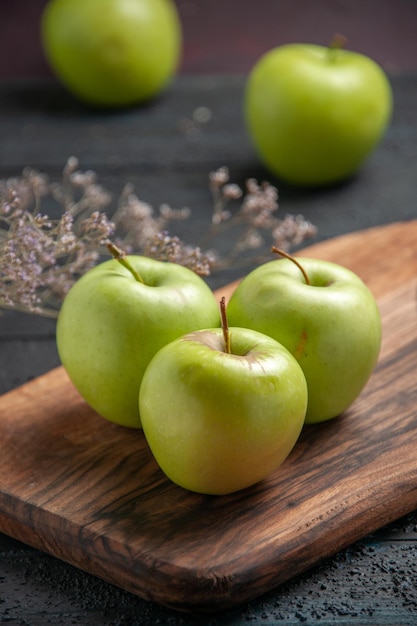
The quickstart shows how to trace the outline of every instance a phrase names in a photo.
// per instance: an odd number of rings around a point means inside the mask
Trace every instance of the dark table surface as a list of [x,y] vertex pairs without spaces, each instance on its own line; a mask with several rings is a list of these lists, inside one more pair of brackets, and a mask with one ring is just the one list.
[[[417,75],[411,71],[391,73],[395,102],[393,121],[382,143],[357,176],[345,183],[325,190],[296,190],[276,179],[261,166],[246,135],[241,113],[243,75],[181,75],[163,96],[145,107],[112,113],[86,110],[49,79],[4,80],[0,85],[0,179],[19,175],[26,165],[40,169],[53,180],[59,179],[67,158],[76,155],[83,170],[95,169],[101,183],[117,197],[126,181],[132,183],[141,199],[156,207],[166,202],[174,208],[191,207],[192,218],[178,225],[178,235],[196,244],[207,227],[212,204],[208,183],[209,172],[223,165],[229,167],[232,181],[241,184],[249,177],[270,181],[279,188],[281,213],[302,214],[318,227],[317,241],[367,227],[416,218],[417,144]],[[417,623],[417,511],[376,532],[263,597],[229,613],[198,620],[149,603],[13,539],[0,535],[0,621],[14,624],[109,625],[128,624],[242,624],[250,622],[272,624],[409,625]],[[6,311],[0,318],[0,394],[5,392],[59,365],[55,344],[55,322],[41,317]],[[240,276],[242,270],[235,267],[206,279],[214,289]],[[199,122],[195,112],[208,111],[208,121]]]

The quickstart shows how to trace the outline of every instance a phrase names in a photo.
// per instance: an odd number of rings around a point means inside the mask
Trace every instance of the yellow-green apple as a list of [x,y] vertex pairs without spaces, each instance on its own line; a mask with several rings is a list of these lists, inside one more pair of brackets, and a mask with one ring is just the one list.
[[393,100],[390,82],[382,68],[374,61],[365,55],[336,46],[327,47],[310,44],[286,44],[270,50],[257,61],[248,76],[244,98],[244,107],[248,132],[261,159],[272,172],[282,179],[297,185],[327,185],[347,178],[356,172],[377,146],[384,134],[391,118]]
[[282,464],[293,448],[303,427],[307,403],[307,386],[302,370],[290,353],[276,341],[260,333],[242,328],[230,328],[228,349],[221,329],[207,329],[191,333],[165,346],[152,359],[143,378],[139,396],[139,403],[144,433],[154,457],[165,474],[177,485],[195,492],[214,495],[228,494],[250,486],[265,478]]
[[349,407],[362,390],[372,373],[377,362],[381,341],[381,320],[378,306],[370,290],[356,274],[337,264],[315,259],[298,258],[274,260],[258,267],[246,276],[231,295],[227,310],[230,325],[239,325],[265,333],[284,345],[298,361],[306,377],[308,388],[308,403],[306,423],[321,422],[335,417]]
[[[141,256],[130,255],[124,258],[123,263],[115,258],[99,264],[82,276],[72,287],[65,298],[58,316],[56,335],[58,351],[61,361],[74,385],[89,405],[104,418],[121,425],[136,428],[141,426],[138,405],[138,396],[141,379],[150,360],[161,347],[188,332],[202,328],[221,326],[217,300],[204,280],[188,268],[172,263],[163,262]],[[165,393],[162,387],[158,393]]]
[[81,100],[96,106],[113,107],[132,105],[152,98],[165,88],[176,72],[182,49],[182,29],[175,3],[171,0],[49,0],[44,9],[41,22],[41,37],[46,58],[55,74],[68,89]]

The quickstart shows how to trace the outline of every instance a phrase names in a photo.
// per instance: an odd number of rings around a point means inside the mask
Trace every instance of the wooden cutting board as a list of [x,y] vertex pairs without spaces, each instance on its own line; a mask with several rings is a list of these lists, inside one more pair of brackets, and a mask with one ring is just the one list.
[[[343,416],[324,424],[306,427],[288,460],[269,479],[240,493],[220,497],[195,495],[169,483],[153,461],[142,434],[112,425],[93,413],[74,390],[61,367],[0,397],[0,530],[144,598],[179,610],[210,611],[229,608],[254,598],[360,538],[417,507],[417,315],[416,298],[417,276],[417,221],[380,227],[331,240],[306,249],[302,254],[336,261],[353,269],[363,277],[378,298],[383,321],[383,345],[378,367],[361,396]],[[218,292],[219,296],[231,294],[232,285]]]

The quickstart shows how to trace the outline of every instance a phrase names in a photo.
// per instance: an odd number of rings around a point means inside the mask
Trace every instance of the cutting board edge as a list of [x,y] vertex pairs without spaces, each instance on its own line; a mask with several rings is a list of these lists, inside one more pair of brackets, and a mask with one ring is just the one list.
[[[267,556],[262,563],[255,568],[241,572],[233,569],[233,560],[228,564],[230,572],[212,569],[200,571],[197,584],[191,585],[196,576],[184,576],[184,570],[176,568],[174,580],[178,580],[178,590],[173,598],[173,573],[171,564],[150,562],[148,567],[133,568],[135,575],[144,569],[142,578],[149,584],[149,573],[156,584],[152,593],[146,585],[133,584],[131,575],[126,578],[124,568],[112,560],[102,558],[97,552],[85,550],[85,545],[72,546],[72,555],[65,549],[57,549],[62,543],[62,526],[57,525],[56,530],[48,535],[37,531],[34,535],[32,526],[6,512],[0,512],[0,531],[15,539],[33,547],[105,581],[119,587],[144,599],[183,613],[210,614],[235,608],[260,596],[314,567],[368,534],[375,532],[383,525],[388,524],[413,511],[417,506],[417,492],[415,481],[410,479],[408,492],[411,497],[404,500],[404,493],[387,500],[382,498],[370,508],[364,507],[348,521],[364,520],[364,525],[351,525],[356,531],[345,534],[337,523],[337,515],[330,525],[328,519],[323,522],[327,527],[320,540],[324,547],[320,559],[308,556],[308,544],[300,545],[293,550],[290,572],[286,560],[282,562],[282,552],[273,544],[268,544]],[[94,568],[80,566],[80,562],[87,561],[92,557],[94,561]],[[391,504],[401,502],[400,508]],[[380,510],[385,514],[381,519]],[[159,574],[155,581],[155,571]],[[13,522],[13,531],[9,526]]]

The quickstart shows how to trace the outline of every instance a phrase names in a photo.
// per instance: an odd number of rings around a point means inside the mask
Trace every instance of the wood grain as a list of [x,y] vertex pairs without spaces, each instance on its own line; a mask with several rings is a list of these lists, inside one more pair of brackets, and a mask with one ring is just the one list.
[[[0,530],[142,597],[180,610],[211,611],[228,608],[256,597],[367,534],[417,507],[417,377],[417,325],[416,321],[417,254],[415,250],[417,222],[412,221],[359,232],[310,247],[302,253],[339,262],[358,272],[378,297],[383,321],[383,345],[378,367],[363,393],[345,414],[326,424],[306,427],[292,454],[281,468],[268,479],[254,487],[229,496],[217,497],[195,495],[173,485],[159,470],[146,445],[143,435],[111,424],[96,416],[79,397],[61,367],[0,397]],[[229,294],[233,286],[219,291],[219,295]]]

